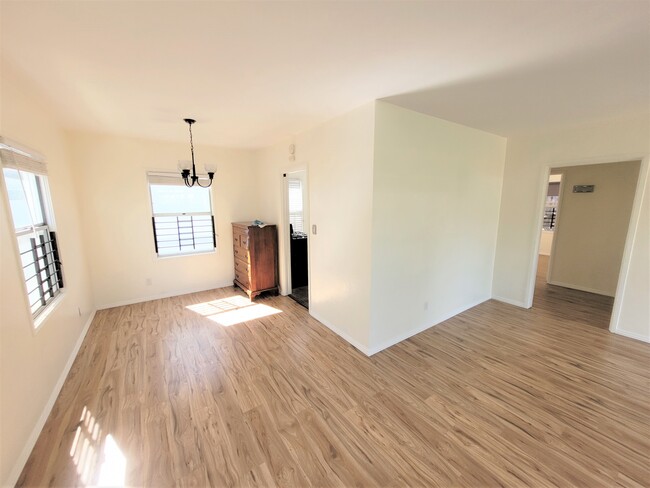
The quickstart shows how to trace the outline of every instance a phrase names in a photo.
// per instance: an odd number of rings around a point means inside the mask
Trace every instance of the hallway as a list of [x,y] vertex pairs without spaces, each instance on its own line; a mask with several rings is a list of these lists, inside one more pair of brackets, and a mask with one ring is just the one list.
[[543,310],[554,317],[562,319],[570,316],[573,320],[584,324],[608,330],[613,304],[615,298],[548,284],[546,278],[549,260],[549,256],[539,255],[534,298],[533,303],[533,308]]

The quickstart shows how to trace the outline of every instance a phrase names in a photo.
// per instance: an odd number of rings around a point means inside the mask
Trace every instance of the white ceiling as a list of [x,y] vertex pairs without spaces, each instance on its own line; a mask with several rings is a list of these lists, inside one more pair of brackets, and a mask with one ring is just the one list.
[[182,117],[196,117],[194,129],[196,143],[243,147],[268,145],[375,99],[384,98],[396,104],[501,135],[650,110],[650,1],[518,1],[352,2],[80,1],[2,1],[2,59],[34,81],[56,104],[70,128],[183,141],[188,135]]

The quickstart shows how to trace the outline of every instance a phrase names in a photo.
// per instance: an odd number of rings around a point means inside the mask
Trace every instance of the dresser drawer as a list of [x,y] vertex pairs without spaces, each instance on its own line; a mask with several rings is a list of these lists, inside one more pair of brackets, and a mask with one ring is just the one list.
[[235,226],[233,234],[233,245],[236,247],[240,247],[244,249],[249,249],[249,234],[247,229],[244,229],[236,227]]
[[249,262],[241,260],[236,257],[235,258],[235,271],[243,274],[247,276],[249,276],[250,270]]
[[239,259],[244,261],[248,261],[249,258],[247,249],[235,244],[233,247],[233,251],[235,259]]
[[250,288],[250,283],[249,278],[247,273],[238,271],[236,269],[235,274],[235,280],[242,284],[246,288]]

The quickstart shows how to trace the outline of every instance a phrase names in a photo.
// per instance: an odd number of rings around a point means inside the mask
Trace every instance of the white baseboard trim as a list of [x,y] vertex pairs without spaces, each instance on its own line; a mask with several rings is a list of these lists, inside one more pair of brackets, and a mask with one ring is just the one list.
[[93,311],[84,325],[80,335],[75,344],[46,404],[29,437],[6,481],[2,486],[15,486],[22,471],[29,457],[59,394],[86,335],[97,311]]
[[524,309],[531,308],[526,306],[525,302],[521,301],[498,296],[494,296],[491,298],[497,301],[516,306],[522,308],[526,308]]
[[379,352],[403,341],[445,321],[490,299],[488,298],[483,298],[468,305],[462,306],[450,312],[448,312],[437,318],[434,323],[424,325],[400,334],[378,345],[369,348],[367,355],[371,356]]
[[619,335],[625,336],[625,337],[641,341],[648,343],[650,343],[650,335],[644,335],[620,329],[610,331],[612,332]]
[[206,291],[219,288],[232,287],[233,285],[233,280],[229,280],[227,281],[219,282],[206,287],[205,286],[172,291],[148,296],[124,300],[107,304],[99,305],[97,310],[102,310],[117,307],[150,301],[165,298]]
[[342,338],[353,346],[361,352],[367,356],[370,356],[368,349],[365,345],[363,345],[354,339],[346,333],[342,331],[337,327],[332,324],[328,321],[310,311],[309,310],[310,315],[314,318],[320,322],[333,332]]
[[609,292],[604,291],[572,284],[555,281],[548,281],[548,284],[576,290],[581,291],[597,294],[610,297],[614,297],[615,295]]

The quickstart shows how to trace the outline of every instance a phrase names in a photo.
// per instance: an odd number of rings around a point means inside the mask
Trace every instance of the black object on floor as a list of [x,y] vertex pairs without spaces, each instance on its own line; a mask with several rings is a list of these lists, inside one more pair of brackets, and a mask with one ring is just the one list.
[[293,288],[292,293],[288,296],[307,309],[309,309],[309,303],[308,286],[302,286],[304,287]]

